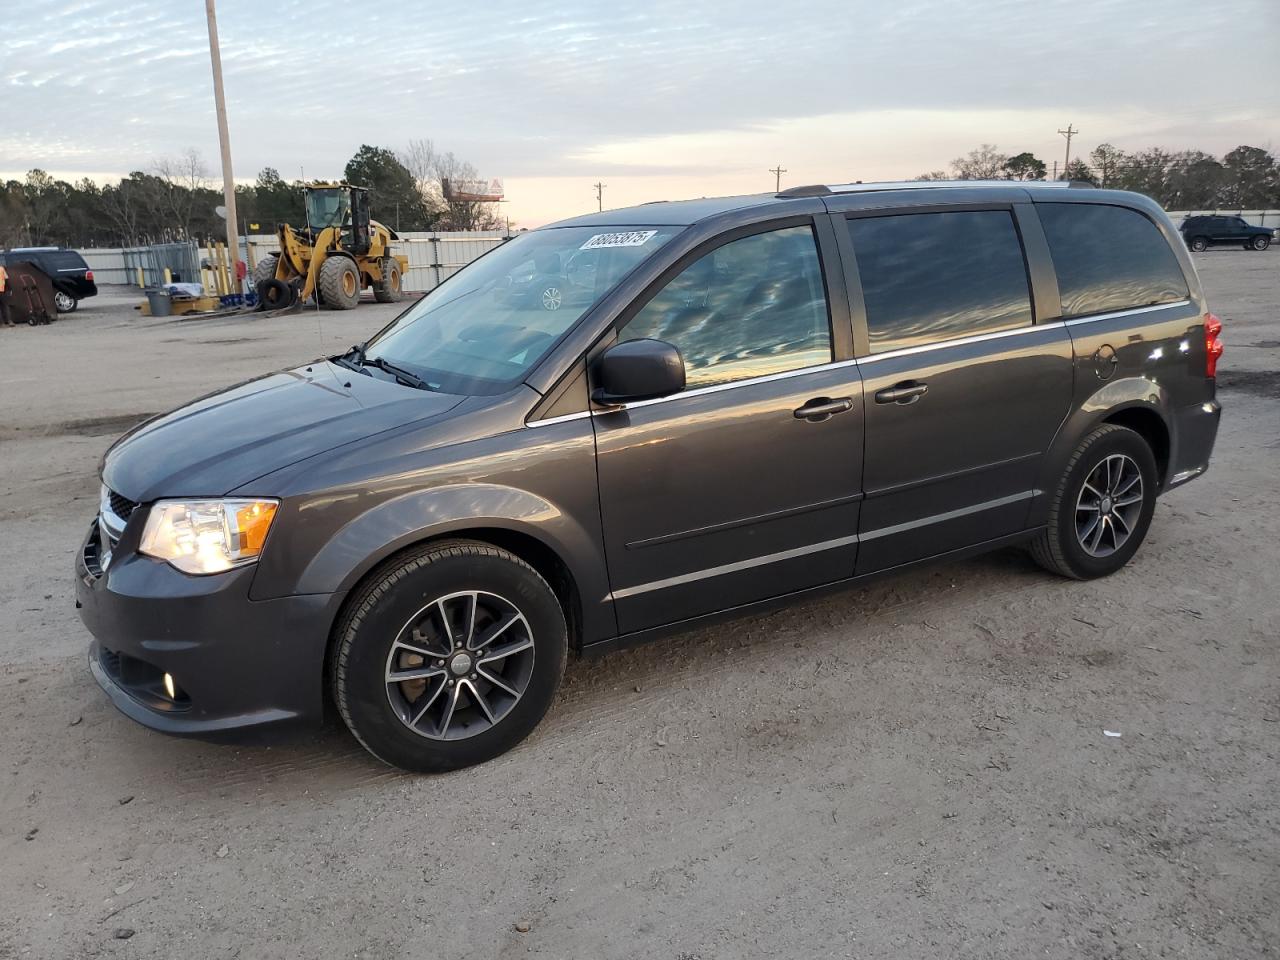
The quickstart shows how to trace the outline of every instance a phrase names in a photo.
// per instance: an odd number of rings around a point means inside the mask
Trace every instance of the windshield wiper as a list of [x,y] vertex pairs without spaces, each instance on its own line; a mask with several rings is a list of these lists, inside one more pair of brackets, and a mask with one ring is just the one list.
[[426,381],[405,369],[389,362],[380,357],[371,359],[364,358],[362,348],[360,363],[364,366],[376,367],[393,376],[404,384],[423,390],[434,391],[433,387]]
[[360,372],[368,376],[373,376],[363,369],[361,365],[364,361],[365,343],[354,345],[347,353],[333,359],[334,362],[343,367],[355,371]]

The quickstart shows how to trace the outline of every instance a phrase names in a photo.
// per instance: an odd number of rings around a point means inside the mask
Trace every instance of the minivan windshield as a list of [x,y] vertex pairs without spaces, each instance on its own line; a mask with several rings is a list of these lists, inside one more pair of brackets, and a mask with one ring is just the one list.
[[523,233],[470,264],[435,289],[367,343],[364,357],[407,370],[432,389],[454,394],[483,395],[500,393],[517,383],[569,328],[634,268],[684,228],[670,225],[653,227],[565,227]]

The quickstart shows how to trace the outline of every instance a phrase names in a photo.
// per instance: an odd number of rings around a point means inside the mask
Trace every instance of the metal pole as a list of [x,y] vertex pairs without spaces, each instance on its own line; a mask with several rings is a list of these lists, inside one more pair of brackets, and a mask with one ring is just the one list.
[[215,103],[220,145],[228,245],[233,257],[232,276],[236,275],[234,264],[239,260],[238,226],[236,213],[235,194],[228,126],[226,112],[215,8],[215,0],[206,0],[206,8]]

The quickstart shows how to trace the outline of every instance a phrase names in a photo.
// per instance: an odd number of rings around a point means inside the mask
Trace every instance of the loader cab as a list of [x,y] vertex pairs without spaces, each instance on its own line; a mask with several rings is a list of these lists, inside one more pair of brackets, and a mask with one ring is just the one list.
[[339,228],[342,245],[356,254],[366,254],[371,247],[370,198],[368,189],[347,184],[326,184],[306,188],[306,212],[308,229],[312,236],[329,227]]

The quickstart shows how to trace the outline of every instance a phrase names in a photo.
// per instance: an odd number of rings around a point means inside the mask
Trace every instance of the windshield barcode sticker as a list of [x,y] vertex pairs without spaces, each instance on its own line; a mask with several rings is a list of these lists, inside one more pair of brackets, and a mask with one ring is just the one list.
[[580,249],[585,250],[618,247],[626,247],[641,246],[651,239],[657,234],[656,230],[639,231],[612,233],[595,235],[581,245]]

